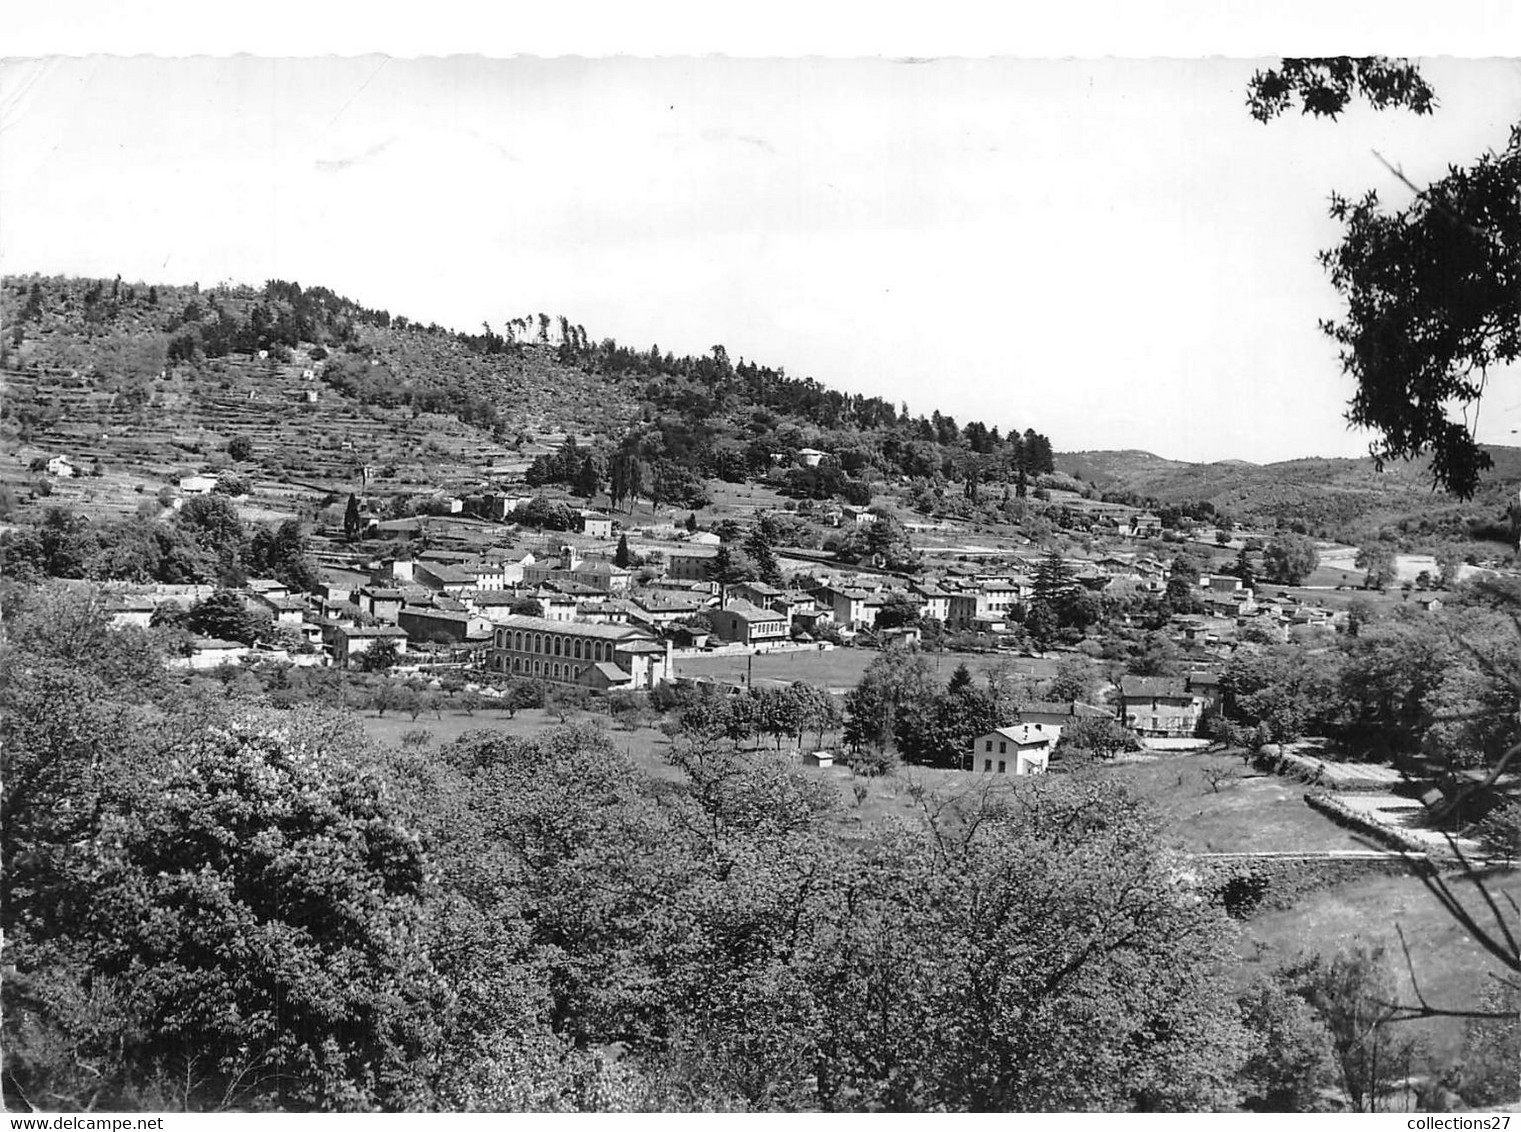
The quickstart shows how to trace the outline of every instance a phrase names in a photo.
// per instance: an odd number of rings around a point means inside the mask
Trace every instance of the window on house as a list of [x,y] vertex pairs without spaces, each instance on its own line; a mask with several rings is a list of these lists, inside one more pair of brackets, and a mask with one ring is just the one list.
[[991,772],[992,768],[992,760],[984,760],[984,772]]
[[1004,741],[1000,741],[999,746],[999,753],[1004,755],[1007,751],[1007,743]]
[[997,772],[1002,774],[1006,772],[1006,764],[1005,760],[998,760]]
[[992,748],[992,741],[988,739],[985,743],[985,752],[991,752]]

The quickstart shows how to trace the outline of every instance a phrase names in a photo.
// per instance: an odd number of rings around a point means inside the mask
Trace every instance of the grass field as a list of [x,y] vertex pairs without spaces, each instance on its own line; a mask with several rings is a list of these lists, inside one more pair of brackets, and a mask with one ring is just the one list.
[[[759,654],[752,658],[744,655],[720,655],[707,657],[679,658],[675,664],[679,676],[739,677],[752,670],[754,678],[806,682],[823,686],[836,693],[844,693],[854,687],[867,667],[879,654],[875,649],[837,648],[829,651],[806,651]],[[959,663],[965,662],[975,678],[1000,661],[1007,661],[1019,673],[1046,679],[1055,672],[1055,661],[1035,658],[1019,658],[997,653],[925,653],[947,681]]]
[[[1244,922],[1238,948],[1241,964],[1236,974],[1241,986],[1306,950],[1329,952],[1358,940],[1387,947],[1399,978],[1399,1000],[1410,1004],[1415,1001],[1410,972],[1412,967],[1423,994],[1430,1004],[1450,1009],[1471,1008],[1500,967],[1427,891],[1419,879],[1409,875],[1371,877],[1305,893],[1290,909],[1261,912]],[[1456,1018],[1431,1018],[1400,1023],[1399,1037],[1419,1037],[1433,1066],[1444,1067],[1457,1063],[1463,1041],[1464,1021]],[[1521,902],[1521,874],[1512,873],[1492,883],[1494,889]],[[1402,931],[1409,946],[1411,962],[1405,965],[1397,930]],[[1479,922],[1493,926],[1494,921],[1486,916]]]

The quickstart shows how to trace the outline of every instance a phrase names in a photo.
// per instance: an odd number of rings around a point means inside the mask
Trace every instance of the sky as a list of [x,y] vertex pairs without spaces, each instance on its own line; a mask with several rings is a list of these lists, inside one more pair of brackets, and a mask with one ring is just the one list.
[[[417,320],[470,329],[536,311],[567,315],[596,338],[695,354],[713,347],[841,388],[989,424],[1045,432],[1058,450],[1143,448],[1171,458],[1271,460],[1364,453],[1369,436],[1349,431],[1342,415],[1352,387],[1316,322],[1341,310],[1315,255],[1338,237],[1325,209],[1331,190],[1405,204],[1410,195],[1373,151],[1421,183],[1503,141],[1521,112],[1521,61],[1420,57],[1441,104],[1434,117],[1352,110],[1335,123],[1291,115],[1264,127],[1244,107],[1247,80],[1272,57],[1185,58],[843,57],[667,57],[428,56],[279,57],[262,41],[263,56],[61,55],[43,43],[0,65],[0,266],[6,273],[85,274],[155,282],[299,280]],[[1480,438],[1518,443],[1521,386],[1511,382],[1485,403]]]

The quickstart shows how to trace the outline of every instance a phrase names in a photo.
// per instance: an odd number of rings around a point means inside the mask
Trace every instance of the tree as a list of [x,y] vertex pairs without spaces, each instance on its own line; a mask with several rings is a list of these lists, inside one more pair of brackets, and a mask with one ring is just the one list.
[[582,461],[575,480],[575,493],[589,501],[601,490],[601,478],[592,457],[588,454]]
[[[1358,384],[1347,419],[1381,434],[1370,448],[1375,460],[1404,459],[1430,453],[1433,481],[1462,498],[1470,498],[1492,461],[1474,440],[1477,412],[1490,371],[1501,371],[1521,356],[1521,141],[1521,125],[1515,125],[1504,147],[1481,155],[1467,168],[1450,167],[1445,176],[1421,190],[1393,166],[1390,171],[1416,194],[1407,208],[1388,213],[1371,190],[1355,202],[1333,193],[1330,212],[1345,227],[1341,244],[1321,253],[1320,261],[1348,306],[1344,320],[1322,325],[1341,348],[1342,367]],[[1290,59],[1252,79],[1250,105],[1258,120],[1269,121],[1299,97],[1306,113],[1335,116],[1355,94],[1364,96],[1376,107],[1402,106],[1422,115],[1433,111],[1435,95],[1410,63],[1377,58]]]
[[[393,638],[383,638],[376,641],[358,655],[356,665],[359,670],[365,672],[385,672],[396,666],[400,659],[397,643]],[[381,687],[389,686],[390,681],[386,681]],[[390,706],[397,706],[394,702]]]
[[227,442],[227,451],[230,458],[238,462],[244,462],[252,458],[254,451],[252,441],[243,436],[236,436]]
[[196,544],[220,560],[225,567],[235,565],[241,555],[246,534],[234,503],[225,495],[209,494],[187,498],[176,515],[176,523],[188,533]]
[[1029,609],[1023,623],[1033,645],[1040,651],[1047,649],[1054,640],[1060,627],[1060,616],[1050,603],[1042,601],[1034,601]]
[[[345,727],[312,715],[268,717],[243,712],[223,721],[174,717],[117,740],[119,765],[142,767],[142,782],[118,778],[97,792],[84,845],[67,857],[40,841],[7,878],[6,1095],[8,1107],[50,1097],[79,1107],[183,1109],[401,1109],[425,1104],[428,1093],[421,1067],[434,1047],[446,996],[421,940],[425,874],[421,840],[401,819],[378,778],[357,763]],[[36,864],[49,859],[69,865],[49,878],[36,874]]]
[[1394,551],[1386,544],[1372,544],[1359,550],[1354,564],[1365,571],[1365,588],[1383,591],[1395,580],[1397,575]]
[[544,608],[542,602],[532,596],[522,595],[517,597],[510,603],[508,608],[509,614],[517,616],[544,617]]
[[743,549],[754,565],[756,576],[761,581],[773,586],[781,586],[783,579],[771,541],[762,525],[757,523],[746,536],[743,545]]
[[259,638],[261,625],[248,610],[243,597],[232,590],[218,590],[207,598],[192,605],[186,619],[186,628],[195,635],[213,639],[237,642],[247,645],[253,644]]
[[1288,989],[1281,978],[1259,978],[1239,1000],[1245,1023],[1255,1038],[1253,1051],[1241,1072],[1247,1110],[1259,1112],[1315,1112],[1325,1108],[1320,1091],[1334,1080],[1330,1033],[1306,1000]]
[[275,578],[295,591],[302,592],[314,589],[321,579],[311,553],[310,543],[299,520],[290,519],[268,528],[261,528],[255,531],[246,548],[244,566],[250,572]]
[[352,492],[348,499],[344,514],[343,525],[345,538],[352,543],[361,535],[363,527],[358,498]]
[[1394,1025],[1398,1008],[1394,1006],[1396,981],[1385,947],[1359,940],[1328,958],[1319,954],[1302,957],[1278,971],[1279,980],[1313,1009],[1329,1033],[1338,1082],[1354,1111],[1377,1112],[1389,1087],[1409,1075],[1416,1043],[1398,1037]]
[[1140,749],[1139,739],[1115,718],[1108,716],[1080,716],[1064,726],[1056,749],[1063,757],[1071,752],[1085,752],[1104,759],[1113,758],[1116,754]]
[[1279,533],[1264,549],[1264,568],[1270,580],[1289,585],[1300,585],[1313,573],[1319,563],[1319,556],[1312,541],[1303,536],[1291,533]]
[[1246,547],[1242,546],[1238,552],[1232,571],[1240,580],[1244,589],[1255,589],[1256,585],[1255,571],[1252,565],[1249,553]]
[[620,534],[613,561],[618,568],[626,569],[630,566],[632,559],[626,534]]
[[1032,580],[1032,602],[1048,606],[1057,611],[1078,585],[1072,570],[1056,551],[1051,551],[1036,564]]
[[1046,698],[1058,702],[1088,702],[1097,690],[1098,676],[1093,662],[1083,655],[1067,655],[1060,658],[1057,662],[1054,674],[1044,693]]
[[909,706],[922,706],[930,703],[940,690],[927,658],[912,649],[893,648],[884,652],[869,665],[858,683],[845,698],[845,741],[855,748],[871,746],[883,751],[894,735],[899,712]]
[[920,626],[922,619],[922,608],[910,595],[900,592],[891,592],[884,600],[878,611],[874,626],[879,630],[884,630]]

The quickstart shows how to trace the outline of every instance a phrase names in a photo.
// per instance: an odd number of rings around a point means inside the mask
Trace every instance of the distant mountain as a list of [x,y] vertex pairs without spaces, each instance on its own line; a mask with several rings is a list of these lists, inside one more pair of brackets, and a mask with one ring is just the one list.
[[1056,453],[1056,469],[1090,483],[1101,492],[1129,494],[1164,505],[1206,501],[1237,520],[1263,524],[1300,523],[1313,531],[1355,539],[1374,537],[1382,527],[1395,527],[1402,533],[1444,533],[1456,537],[1467,536],[1473,523],[1502,522],[1521,482],[1521,448],[1487,446],[1494,463],[1475,499],[1463,503],[1433,489],[1427,465],[1423,461],[1389,464],[1380,471],[1371,458],[1304,458],[1261,465],[1239,460],[1195,463],[1167,459],[1146,451],[1132,450]]

